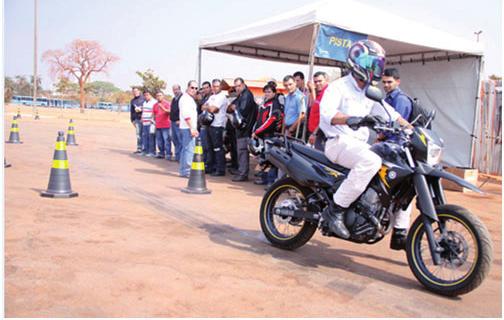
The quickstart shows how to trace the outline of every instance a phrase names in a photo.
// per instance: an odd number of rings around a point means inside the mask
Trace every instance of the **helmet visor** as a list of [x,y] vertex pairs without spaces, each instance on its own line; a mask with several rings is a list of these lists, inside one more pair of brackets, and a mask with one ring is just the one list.
[[370,55],[366,53],[359,55],[356,60],[358,64],[370,74],[374,80],[379,80],[381,77],[384,70],[385,62],[385,58],[383,57]]

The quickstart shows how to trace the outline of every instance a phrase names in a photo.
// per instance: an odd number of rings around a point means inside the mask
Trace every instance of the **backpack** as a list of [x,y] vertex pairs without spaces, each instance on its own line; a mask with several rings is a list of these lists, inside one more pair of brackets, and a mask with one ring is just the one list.
[[412,108],[411,113],[408,120],[410,123],[416,119],[417,119],[413,125],[415,126],[419,126],[427,128],[427,129],[431,129],[432,122],[426,127],[424,126],[427,122],[429,116],[430,110],[422,106],[417,98],[413,98],[413,99],[407,95],[403,93],[401,94],[403,94],[409,99],[412,105]]

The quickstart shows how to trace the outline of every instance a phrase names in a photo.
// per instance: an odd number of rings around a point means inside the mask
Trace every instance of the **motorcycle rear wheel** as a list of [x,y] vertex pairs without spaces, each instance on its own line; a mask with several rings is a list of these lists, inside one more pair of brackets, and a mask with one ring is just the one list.
[[[432,223],[434,235],[440,246],[444,249],[441,255],[441,265],[434,265],[428,243],[423,217],[419,216],[411,227],[408,237],[406,250],[409,266],[415,276],[428,290],[444,296],[457,296],[470,292],[479,286],[485,278],[490,269],[493,254],[492,243],[488,231],[481,221],[467,210],[461,207],[453,205],[442,205],[436,207],[439,223]],[[441,231],[440,225],[445,226],[445,236]]]
[[274,208],[281,208],[297,210],[302,209],[306,211],[306,198],[312,191],[308,188],[302,187],[291,178],[283,178],[272,185],[268,190],[264,196],[261,204],[260,215],[260,220],[261,228],[265,236],[274,246],[287,250],[293,250],[302,246],[310,240],[317,228],[316,223],[297,218],[286,216],[282,216],[274,212]]

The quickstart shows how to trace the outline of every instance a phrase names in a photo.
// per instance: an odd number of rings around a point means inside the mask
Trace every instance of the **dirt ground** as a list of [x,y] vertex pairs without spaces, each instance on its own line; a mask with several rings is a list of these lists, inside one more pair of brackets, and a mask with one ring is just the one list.
[[[192,195],[180,192],[188,180],[177,177],[177,163],[132,155],[135,145],[134,128],[128,121],[128,115],[102,111],[87,111],[83,116],[74,110],[63,112],[40,108],[41,120],[33,120],[30,108],[24,107],[19,123],[22,145],[5,144],[5,157],[12,167],[5,169],[5,316],[10,317],[502,317],[501,184],[490,181],[484,185],[485,195],[447,192],[448,202],[465,206],[480,217],[491,233],[494,246],[494,260],[490,274],[477,290],[457,298],[445,298],[426,291],[415,279],[408,266],[404,252],[388,250],[389,238],[373,246],[360,245],[316,235],[307,245],[291,253],[272,247],[261,233],[258,215],[263,188],[252,183],[232,183],[229,177],[207,177],[207,185],[213,192],[209,195]],[[47,187],[57,131],[67,129],[69,117],[74,118],[78,146],[68,148],[72,189],[80,194],[74,199],[52,199],[39,197],[39,193]],[[4,134],[8,138],[11,119],[17,107],[9,106],[6,111]]]

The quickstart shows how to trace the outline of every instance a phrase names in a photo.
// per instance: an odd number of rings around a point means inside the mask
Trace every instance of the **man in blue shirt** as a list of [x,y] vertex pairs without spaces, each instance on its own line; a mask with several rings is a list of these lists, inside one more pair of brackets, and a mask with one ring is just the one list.
[[[412,103],[409,97],[404,93],[403,93],[399,87],[400,83],[400,78],[399,71],[395,68],[389,68],[384,70],[384,73],[382,77],[382,82],[387,95],[385,101],[390,105],[406,120],[410,120],[412,109]],[[410,222],[411,208],[411,203],[405,211],[401,209],[396,212],[393,227],[394,227],[390,243],[390,247],[395,250],[401,250],[405,249],[407,235],[407,231]]]
[[295,80],[293,76],[287,74],[283,80],[284,87],[287,89],[288,93],[285,97],[284,113],[285,123],[285,130],[287,130],[287,134],[299,138],[302,134],[302,128],[301,124],[304,118],[305,111],[306,108],[303,94],[296,86]]
[[385,101],[395,109],[404,119],[409,120],[412,110],[412,105],[411,101],[407,95],[401,91],[399,87],[400,83],[400,78],[399,71],[395,68],[389,68],[384,70],[384,73],[382,77],[382,81],[384,89],[386,93]]

